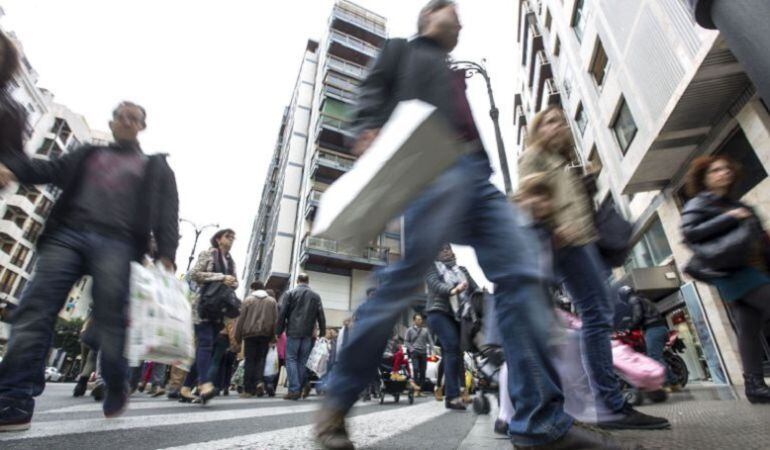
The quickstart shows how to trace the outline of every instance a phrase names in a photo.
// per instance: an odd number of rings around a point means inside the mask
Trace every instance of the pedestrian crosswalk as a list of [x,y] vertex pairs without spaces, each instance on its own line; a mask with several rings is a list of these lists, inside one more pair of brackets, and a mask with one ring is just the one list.
[[[316,396],[297,402],[286,401],[279,398],[240,399],[236,396],[216,398],[206,406],[186,404],[135,394],[125,415],[115,419],[104,419],[100,404],[89,398],[72,398],[66,385],[49,385],[46,395],[39,399],[31,430],[23,432],[0,434],[0,448],[41,449],[97,448],[212,449],[299,449],[314,448],[312,436],[313,420],[321,405],[321,398]],[[352,437],[358,448],[425,448],[424,434],[409,432],[422,426],[434,430],[449,442],[460,442],[472,426],[475,417],[470,413],[461,415],[449,413],[442,404],[431,399],[419,399],[413,406],[404,401],[396,405],[390,398],[383,406],[376,402],[359,402],[352,410],[349,425]]]

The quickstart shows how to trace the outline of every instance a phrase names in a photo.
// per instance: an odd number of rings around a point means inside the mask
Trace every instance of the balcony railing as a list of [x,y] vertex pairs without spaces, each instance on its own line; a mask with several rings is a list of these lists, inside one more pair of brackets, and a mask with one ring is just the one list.
[[354,24],[363,29],[384,38],[387,37],[386,30],[384,23],[379,23],[349,12],[339,8],[335,7],[333,11],[333,16]]
[[352,137],[352,133],[347,130],[349,125],[349,121],[348,120],[333,116],[323,113],[321,113],[318,118],[316,129],[316,134],[318,134],[322,128],[332,129],[332,130],[348,135]]
[[317,164],[323,164],[343,171],[347,171],[351,169],[355,163],[355,160],[349,158],[345,158],[322,150],[319,150],[313,158],[311,166],[315,166]]
[[329,55],[326,62],[327,67],[358,79],[363,80],[367,72],[366,67],[346,61]]
[[372,58],[376,57],[379,51],[378,48],[359,38],[339,32],[335,30],[331,30],[330,36],[330,43],[334,41],[353,49],[363,54]]
[[348,79],[337,75],[333,73],[327,73],[326,78],[324,82],[326,86],[333,86],[340,89],[350,92],[357,92],[359,85],[353,81],[357,81],[353,78]]
[[303,248],[306,252],[310,251],[323,253],[332,256],[347,258],[377,265],[386,265],[388,262],[388,255],[389,249],[383,247],[371,246],[361,251],[351,250],[342,248],[337,241],[314,237],[306,237],[303,243]]
[[326,85],[322,90],[322,95],[326,95],[348,103],[355,103],[357,96],[352,92],[337,88],[337,87]]

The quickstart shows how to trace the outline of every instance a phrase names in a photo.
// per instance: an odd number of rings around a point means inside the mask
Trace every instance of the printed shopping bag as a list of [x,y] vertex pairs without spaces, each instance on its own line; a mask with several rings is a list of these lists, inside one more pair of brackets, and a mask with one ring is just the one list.
[[306,367],[321,377],[326,373],[330,351],[328,343],[323,337],[317,340],[311,352],[307,362]]

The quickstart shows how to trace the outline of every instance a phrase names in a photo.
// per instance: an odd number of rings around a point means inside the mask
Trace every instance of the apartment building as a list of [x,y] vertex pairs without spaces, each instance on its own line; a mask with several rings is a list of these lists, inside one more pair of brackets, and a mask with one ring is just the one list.
[[[687,198],[682,185],[688,163],[701,154],[725,154],[740,162],[745,170],[739,194],[766,216],[770,211],[770,117],[767,106],[756,94],[753,84],[718,32],[697,27],[686,0],[601,1],[597,0],[520,0],[518,5],[516,58],[519,65],[514,121],[520,151],[526,144],[526,125],[536,113],[551,104],[562,105],[572,128],[576,145],[573,164],[581,167],[589,164],[600,171],[596,203],[610,202],[635,224],[633,251],[624,268],[615,274],[655,301],[672,327],[680,332],[688,348],[685,357],[692,379],[709,380],[720,384],[743,383],[732,318],[715,288],[691,279],[681,271],[691,254],[683,245],[679,227],[682,207]],[[764,338],[763,345],[770,362],[770,339]]]

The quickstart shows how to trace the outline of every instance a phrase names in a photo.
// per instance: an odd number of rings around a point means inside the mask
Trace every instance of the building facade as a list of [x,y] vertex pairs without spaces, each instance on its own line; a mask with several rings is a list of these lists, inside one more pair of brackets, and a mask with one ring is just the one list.
[[352,136],[348,129],[355,92],[367,72],[366,68],[373,60],[387,37],[386,19],[351,2],[339,0],[334,6],[328,22],[326,36],[319,42],[309,40],[290,104],[285,111],[254,224],[244,276],[246,280],[261,279],[269,287],[279,292],[292,287],[297,274],[305,272],[310,276],[311,285],[321,296],[330,326],[339,326],[365,297],[366,289],[374,284],[371,275],[374,269],[388,264],[400,255],[401,239],[399,221],[394,222],[382,235],[363,250],[347,249],[336,242],[309,236],[320,197],[327,187],[351,168],[356,160],[350,150]]
[[[685,357],[692,378],[724,384],[743,383],[734,327],[730,313],[714,288],[689,278],[682,270],[690,256],[679,230],[682,207],[687,198],[682,187],[687,166],[697,155],[725,154],[740,162],[746,171],[739,193],[764,216],[770,213],[770,117],[766,104],[756,95],[754,86],[718,32],[699,28],[692,18],[688,2],[681,0],[600,1],[596,0],[520,0],[518,13],[517,86],[514,121],[520,151],[526,144],[526,126],[535,114],[551,104],[562,105],[572,128],[575,142],[574,166],[599,170],[599,191],[594,200],[598,205],[609,201],[635,225],[633,250],[625,266],[615,274],[655,301],[673,329],[677,329],[688,347]],[[768,361],[770,339],[762,340]]]

